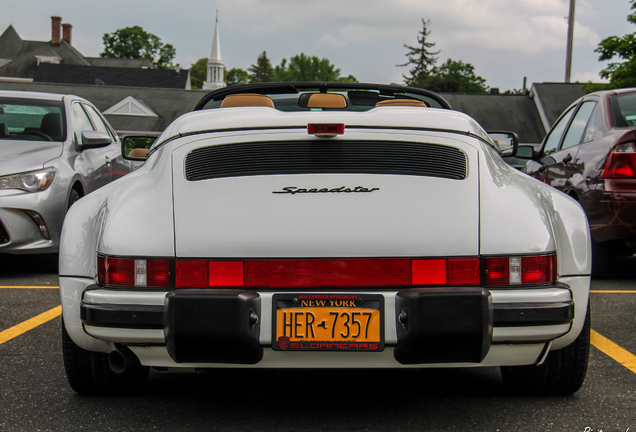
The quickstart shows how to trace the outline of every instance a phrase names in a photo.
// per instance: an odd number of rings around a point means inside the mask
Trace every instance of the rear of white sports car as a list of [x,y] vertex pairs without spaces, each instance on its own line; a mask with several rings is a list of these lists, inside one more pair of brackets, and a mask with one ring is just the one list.
[[232,108],[189,114],[177,120],[158,141],[145,164],[135,172],[78,202],[70,211],[63,232],[60,269],[65,363],[70,384],[79,393],[92,393],[140,385],[149,367],[196,369],[234,367],[283,368],[374,368],[502,366],[504,380],[515,389],[560,394],[575,392],[584,380],[589,343],[588,298],[590,281],[589,236],[585,215],[570,198],[515,171],[502,162],[486,133],[467,116],[446,110],[387,107],[360,113],[284,113],[268,108]]

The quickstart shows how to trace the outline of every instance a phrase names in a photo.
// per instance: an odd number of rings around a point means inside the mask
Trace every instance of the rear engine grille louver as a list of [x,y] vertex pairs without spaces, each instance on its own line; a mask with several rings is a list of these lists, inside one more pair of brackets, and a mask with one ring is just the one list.
[[431,144],[396,142],[354,142],[340,141],[334,142],[263,142],[220,145],[196,149],[187,155],[185,163],[186,179],[190,181],[229,177],[282,174],[350,173],[355,174],[385,174],[408,175],[436,177],[459,180],[465,179],[467,174],[466,156],[462,151],[452,147]]

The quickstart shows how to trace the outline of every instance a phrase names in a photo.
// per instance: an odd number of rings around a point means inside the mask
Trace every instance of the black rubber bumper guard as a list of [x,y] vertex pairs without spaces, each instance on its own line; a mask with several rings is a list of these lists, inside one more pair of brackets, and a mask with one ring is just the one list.
[[164,310],[164,331],[167,350],[176,363],[199,362],[243,364],[256,364],[263,358],[263,349],[259,343],[261,307],[259,294],[253,291],[186,289],[167,293]]
[[[393,354],[399,363],[408,364],[482,362],[491,346],[493,327],[553,325],[571,323],[574,317],[574,302],[492,304],[490,291],[480,288],[427,288],[402,289],[396,296],[396,323],[398,342]],[[210,363],[255,364],[263,358],[263,348],[259,343],[260,333],[261,301],[258,292],[242,290],[181,289],[168,292],[163,306],[96,304],[81,302],[81,319],[84,324],[101,327],[152,329],[163,329],[168,352],[175,362],[182,363],[197,362]]]

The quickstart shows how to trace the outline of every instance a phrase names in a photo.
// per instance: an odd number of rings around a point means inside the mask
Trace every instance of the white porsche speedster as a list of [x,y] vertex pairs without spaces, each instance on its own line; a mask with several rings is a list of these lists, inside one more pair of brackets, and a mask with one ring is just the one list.
[[429,92],[396,86],[297,84],[232,87],[213,92],[192,112],[177,118],[152,145],[140,169],[84,198],[70,209],[64,225],[60,255],[60,281],[64,362],[71,387],[82,394],[133,389],[143,384],[150,368],[408,368],[501,366],[504,381],[515,390],[548,394],[568,394],[579,390],[585,377],[589,347],[590,235],[586,217],[580,206],[568,196],[508,166],[501,155],[515,153],[514,134],[499,134],[496,142],[470,116],[449,109],[444,99]]

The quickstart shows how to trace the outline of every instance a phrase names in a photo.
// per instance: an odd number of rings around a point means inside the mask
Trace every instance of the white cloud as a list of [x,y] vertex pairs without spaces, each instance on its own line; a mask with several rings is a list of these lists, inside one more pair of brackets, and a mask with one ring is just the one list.
[[[176,62],[187,68],[197,59],[208,56],[211,48],[215,14],[218,7],[223,59],[226,66],[248,68],[265,49],[273,65],[300,52],[327,58],[345,74],[352,74],[362,81],[399,82],[408,69],[394,66],[405,61],[403,44],[415,45],[422,19],[431,19],[430,38],[440,52],[440,61],[451,58],[473,64],[477,74],[486,78],[488,85],[504,89],[520,87],[525,75],[532,81],[558,81],[563,79],[569,0],[251,0],[134,0],[111,0],[107,2],[87,2],[83,0],[58,0],[51,2],[23,0],[13,3],[0,17],[0,33],[11,23],[25,40],[50,40],[50,15],[58,15],[73,25],[73,44],[86,56],[96,56],[103,50],[102,35],[127,26],[138,25],[176,47]],[[577,0],[573,75],[576,79],[598,81],[597,74],[602,67],[593,49],[607,36],[633,33],[636,28],[625,20],[631,9],[628,0]]]
[[572,74],[571,80],[574,82],[589,83],[587,82],[600,83],[606,82],[608,81],[599,77],[598,71],[574,71]]

